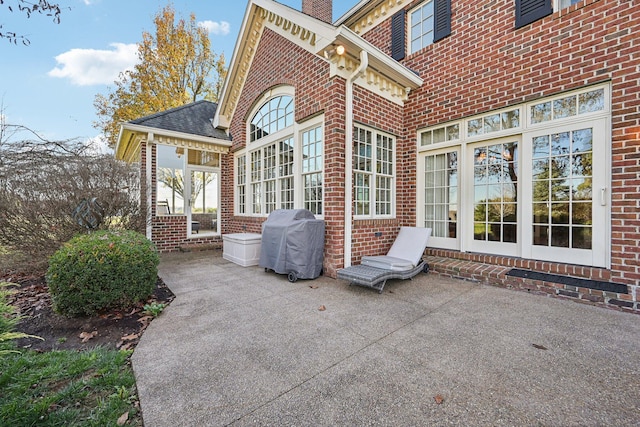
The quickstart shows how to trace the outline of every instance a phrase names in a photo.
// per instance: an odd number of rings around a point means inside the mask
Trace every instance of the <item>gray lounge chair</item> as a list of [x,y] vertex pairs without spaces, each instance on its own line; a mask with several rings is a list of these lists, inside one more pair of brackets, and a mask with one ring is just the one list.
[[419,227],[401,227],[398,235],[387,255],[379,256],[366,256],[362,258],[361,264],[338,270],[337,278],[350,281],[350,285],[354,284],[372,288],[382,292],[387,280],[392,279],[409,279],[421,272],[428,272],[429,266],[421,259],[428,242],[432,229]]

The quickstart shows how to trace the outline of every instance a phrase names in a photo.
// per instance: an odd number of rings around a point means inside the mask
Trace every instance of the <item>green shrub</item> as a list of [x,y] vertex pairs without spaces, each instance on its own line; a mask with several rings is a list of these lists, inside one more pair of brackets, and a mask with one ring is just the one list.
[[67,316],[91,315],[103,309],[118,308],[127,308],[149,297],[155,288],[159,257],[153,244],[142,235],[132,231],[99,231],[89,234],[79,235],[63,245],[49,260],[49,266],[46,276],[52,298],[54,310]]

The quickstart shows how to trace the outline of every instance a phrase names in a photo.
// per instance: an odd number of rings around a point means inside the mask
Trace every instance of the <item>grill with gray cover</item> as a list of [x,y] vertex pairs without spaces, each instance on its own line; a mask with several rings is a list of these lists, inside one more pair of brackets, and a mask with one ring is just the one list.
[[267,270],[272,270],[280,274],[287,274],[290,282],[295,282],[298,278],[307,279],[317,278],[322,273],[325,229],[324,220],[318,220],[309,210],[303,209],[288,210],[281,209],[272,212],[262,226],[262,238],[259,265]]

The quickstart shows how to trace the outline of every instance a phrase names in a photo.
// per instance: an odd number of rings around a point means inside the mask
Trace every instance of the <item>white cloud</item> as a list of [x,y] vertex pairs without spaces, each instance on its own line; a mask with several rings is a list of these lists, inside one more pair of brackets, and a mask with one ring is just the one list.
[[202,21],[198,23],[198,27],[199,26],[207,30],[210,34],[219,35],[225,35],[229,34],[230,30],[230,26],[229,22],[223,21],[217,22],[208,20],[206,21]]
[[132,68],[138,60],[137,55],[137,44],[112,43],[113,50],[77,49],[72,49],[55,57],[58,65],[47,74],[52,77],[63,78],[68,78],[74,84],[80,86],[87,86],[113,83],[121,72]]
[[84,142],[87,149],[90,154],[113,154],[113,149],[109,147],[106,138],[101,134],[94,137],[88,138]]

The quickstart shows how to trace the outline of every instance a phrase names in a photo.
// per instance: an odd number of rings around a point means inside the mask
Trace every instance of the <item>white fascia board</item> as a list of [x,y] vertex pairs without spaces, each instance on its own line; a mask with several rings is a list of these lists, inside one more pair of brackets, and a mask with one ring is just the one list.
[[[240,31],[239,31],[227,75],[223,86],[216,113],[213,122],[215,127],[228,128],[229,124],[220,115],[225,111],[224,104],[233,85],[240,57],[244,53],[243,44],[246,40],[253,26],[254,20],[260,8],[272,13],[304,29],[309,30],[316,34],[316,44],[312,53],[321,55],[328,45],[332,43],[336,35],[336,27],[272,0],[251,0],[247,6]],[[294,36],[288,39],[309,51],[309,45],[300,41]],[[265,20],[265,26],[269,26],[268,20]],[[274,26],[275,31],[279,32],[278,28]]]
[[237,62],[237,56],[239,55],[241,42],[245,39],[245,35],[248,25],[250,14],[251,16],[254,2],[250,0],[247,4],[241,28],[238,34],[238,37],[236,41],[228,70],[218,103],[218,107],[214,116],[213,121],[214,128],[220,126],[220,119],[219,115],[225,100],[227,96],[227,92],[231,84],[231,80],[234,75]]
[[369,66],[386,75],[398,83],[414,90],[423,84],[423,80],[412,71],[392,58],[345,26],[338,27],[337,43],[344,42],[346,50],[351,52],[356,57],[362,49],[368,52],[369,58]]
[[371,2],[371,0],[362,0],[354,6],[334,22],[335,27],[336,26],[340,26],[354,14],[357,12],[366,5],[366,4]]
[[[335,40],[336,30],[335,26],[310,16],[288,6],[283,5],[273,0],[252,0],[256,5],[299,26],[316,34],[316,44],[315,49],[312,53],[317,53],[321,52],[330,44]],[[297,43],[297,37],[291,37],[289,39],[309,51],[308,43]]]
[[125,130],[133,132],[148,133],[152,133],[155,135],[159,135],[171,138],[175,138],[218,145],[228,147],[232,147],[232,142],[228,140],[224,140],[216,138],[197,135],[187,133],[168,130],[152,127],[127,123],[122,125],[123,132]]
[[121,146],[123,137],[125,133],[124,124],[120,124],[120,129],[118,137],[114,151],[114,156],[115,154],[117,159],[117,153]]

